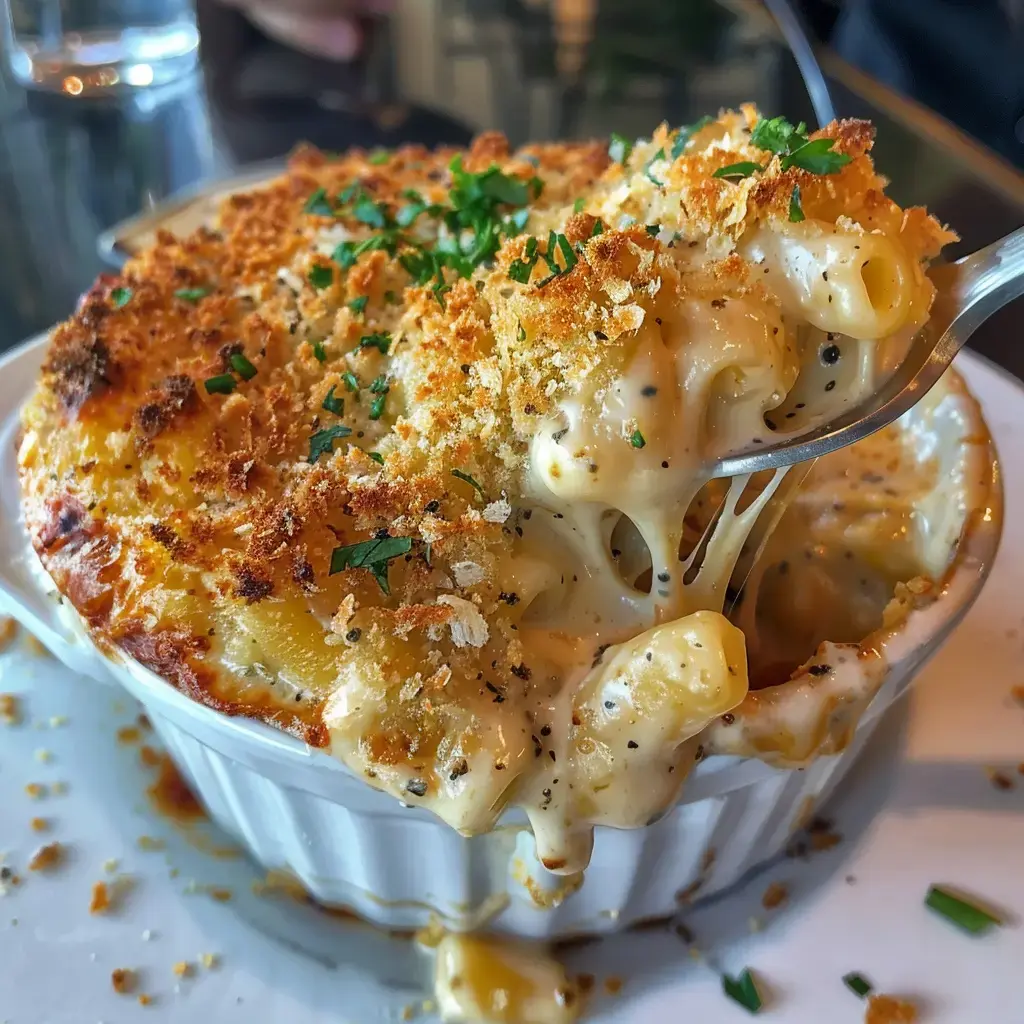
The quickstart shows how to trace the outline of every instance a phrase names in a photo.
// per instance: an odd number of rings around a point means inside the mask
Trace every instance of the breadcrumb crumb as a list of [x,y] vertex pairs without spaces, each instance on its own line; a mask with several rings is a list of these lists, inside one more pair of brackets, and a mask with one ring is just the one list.
[[115,968],[111,974],[111,982],[115,992],[119,994],[131,994],[134,990],[138,981],[136,971],[126,968]]
[[916,1006],[909,1002],[886,995],[871,995],[869,1001],[865,1016],[865,1024],[915,1024],[918,1020],[918,1014]]
[[13,726],[19,724],[22,720],[21,716],[20,701],[17,695],[9,693],[0,694],[0,719],[6,726]]
[[63,862],[66,856],[66,849],[61,843],[56,841],[42,847],[33,855],[28,864],[29,871],[49,871],[58,868]]

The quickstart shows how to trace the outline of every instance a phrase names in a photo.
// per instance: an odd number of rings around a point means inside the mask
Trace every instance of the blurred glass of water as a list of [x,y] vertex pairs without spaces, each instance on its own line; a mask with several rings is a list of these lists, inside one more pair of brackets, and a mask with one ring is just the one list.
[[192,0],[0,0],[4,7],[4,37],[0,49],[14,78],[26,87],[80,95],[98,94],[125,88],[164,85],[191,71],[197,63],[199,39]]

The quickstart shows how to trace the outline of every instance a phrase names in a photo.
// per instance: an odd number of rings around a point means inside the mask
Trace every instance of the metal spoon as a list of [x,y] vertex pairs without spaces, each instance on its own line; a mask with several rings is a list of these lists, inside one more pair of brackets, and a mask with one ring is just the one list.
[[800,435],[780,438],[776,443],[753,445],[722,458],[715,466],[711,477],[732,477],[790,465],[826,455],[861,440],[888,425],[905,413],[930,390],[977,328],[1004,305],[1024,294],[1024,226],[999,240],[955,262],[934,267],[928,273],[937,290],[929,321],[913,340],[904,361],[881,388],[835,418]]

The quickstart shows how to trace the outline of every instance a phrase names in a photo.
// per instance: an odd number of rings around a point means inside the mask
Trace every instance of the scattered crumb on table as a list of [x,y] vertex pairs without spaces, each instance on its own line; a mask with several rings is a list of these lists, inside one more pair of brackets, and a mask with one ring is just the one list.
[[30,782],[24,788],[25,793],[32,799],[41,799],[45,797],[48,791],[45,784]]
[[918,1020],[917,1008],[912,1003],[886,995],[871,995],[869,1001],[865,1016],[865,1024],[915,1024]]
[[775,909],[781,905],[787,900],[789,893],[788,887],[785,883],[779,882],[773,882],[767,887],[762,895],[762,906],[767,910]]
[[67,784],[62,781],[57,781],[52,784],[51,791],[53,795],[64,795],[67,791]]
[[179,961],[174,964],[172,969],[174,974],[179,977],[184,978],[191,977],[193,973],[193,967],[188,961]]
[[1002,771],[994,767],[986,767],[985,771],[992,785],[997,789],[1004,791],[1014,788],[1014,783],[1012,779]]
[[604,979],[603,986],[606,993],[610,995],[615,995],[619,993],[623,986],[624,982],[622,978],[618,976],[610,976]]
[[47,871],[55,869],[60,866],[65,857],[65,848],[61,843],[56,841],[39,848],[27,864],[30,871]]
[[138,726],[132,725],[130,726],[123,726],[117,729],[116,736],[119,743],[126,744],[132,744],[138,742],[141,738],[141,732]]
[[4,650],[13,642],[18,630],[17,624],[14,619],[4,616],[0,616],[0,651]]
[[20,704],[20,701],[17,695],[9,693],[0,694],[0,719],[5,725],[12,726],[19,724],[22,720]]
[[111,982],[115,992],[119,994],[129,994],[135,989],[137,982],[137,976],[134,970],[126,968],[115,968],[111,974]]
[[219,967],[220,961],[218,954],[208,953],[204,953],[200,955],[200,960],[205,969],[215,969]]
[[50,826],[49,820],[41,817],[33,817],[30,821],[30,826],[34,832],[43,832],[48,830]]
[[90,914],[100,914],[105,913],[110,909],[111,903],[110,892],[105,882],[95,882],[92,888],[92,896],[89,908]]
[[139,849],[145,852],[156,852],[164,850],[166,846],[166,842],[162,839],[152,837],[148,835],[138,836],[137,845]]

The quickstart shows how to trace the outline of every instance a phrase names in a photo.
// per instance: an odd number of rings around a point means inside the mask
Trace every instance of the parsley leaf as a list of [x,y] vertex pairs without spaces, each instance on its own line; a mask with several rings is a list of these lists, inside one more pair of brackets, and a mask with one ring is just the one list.
[[208,394],[229,394],[233,392],[237,383],[234,377],[229,373],[225,373],[208,379],[203,383]]
[[352,432],[351,428],[342,424],[338,424],[316,432],[309,437],[310,448],[308,461],[312,464],[316,463],[320,457],[325,454],[330,455],[333,450],[333,441],[349,436]]
[[583,211],[585,206],[585,199],[582,197],[575,199],[573,206],[573,213],[579,213]]
[[341,375],[343,381],[351,392],[358,392],[360,384],[357,377],[352,371],[347,371]]
[[610,141],[608,149],[608,155],[612,160],[621,164],[625,164],[633,148],[634,143],[621,134],[613,132],[610,136]]
[[348,302],[347,305],[352,312],[357,315],[361,315],[365,311],[368,301],[368,296],[362,295]]
[[805,216],[802,207],[800,189],[799,185],[795,185],[791,194],[788,213],[788,218],[790,222],[797,223],[805,220]]
[[332,385],[322,404],[322,408],[327,411],[339,416],[344,415],[344,398],[335,397],[336,385]]
[[118,287],[111,290],[110,294],[110,298],[115,309],[119,309],[125,306],[131,299],[133,295],[133,289],[126,287]]
[[366,452],[366,455],[375,462],[381,465],[384,465],[384,457],[380,453],[371,451],[372,452]]
[[378,150],[368,156],[368,162],[372,165],[378,166],[387,163],[390,157],[389,151],[385,150]]
[[671,157],[673,161],[682,155],[691,138],[714,120],[711,116],[705,115],[691,125],[684,125],[679,128],[671,152]]
[[750,176],[754,173],[765,170],[763,165],[748,161],[741,161],[718,169],[713,173],[713,177],[726,179],[733,178],[741,179]]
[[378,396],[372,401],[368,417],[372,420],[378,420],[383,413],[387,395],[390,390],[390,385],[384,375],[380,375],[370,384],[370,392]]
[[325,362],[327,357],[325,347],[322,340],[312,340],[311,345],[315,358],[321,363]]
[[178,289],[174,292],[174,296],[179,299],[195,304],[203,298],[211,294],[213,290],[210,286],[198,286],[200,287]]
[[353,206],[352,213],[356,220],[375,228],[382,229],[387,226],[386,207],[381,203],[377,203],[368,196],[362,195]]
[[392,339],[390,334],[386,332],[378,332],[360,338],[359,342],[356,348],[357,351],[367,348],[375,348],[383,355],[387,355]]
[[338,547],[332,551],[329,574],[333,575],[347,569],[366,568],[371,572],[385,595],[391,595],[388,579],[388,563],[393,559],[408,553],[412,546],[412,537],[384,537],[355,544]]
[[605,229],[605,225],[599,217],[595,222],[591,233],[591,237],[595,237],[603,233]]
[[793,150],[795,142],[797,149],[808,142],[803,123],[796,128],[782,116],[769,119],[760,118],[751,134],[751,143],[758,148],[778,154],[788,154]]
[[240,353],[232,353],[229,358],[229,363],[242,379],[248,381],[257,375],[257,369],[245,355]]
[[333,216],[334,211],[327,197],[326,190],[321,187],[316,190],[307,200],[303,208],[304,213],[322,216]]
[[332,283],[334,278],[334,273],[331,268],[320,264],[315,264],[309,268],[307,275],[307,279],[312,287],[317,290],[322,290],[329,287]]
[[470,475],[458,469],[451,469],[451,475],[470,484],[479,494],[482,499],[486,497],[483,487]]
[[806,144],[783,158],[781,165],[783,171],[796,167],[814,174],[834,174],[851,161],[851,156],[833,151],[835,140],[830,138],[819,138]]
[[635,429],[631,435],[630,440],[632,446],[636,449],[641,449],[645,447],[646,441],[642,433],[639,429]]
[[538,243],[536,238],[532,236],[526,240],[523,258],[513,261],[509,267],[508,276],[512,280],[522,284],[528,283],[533,269],[538,260]]

